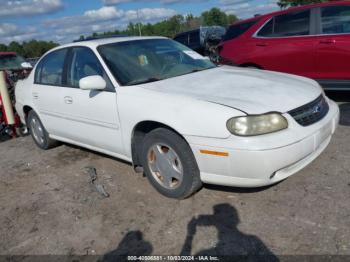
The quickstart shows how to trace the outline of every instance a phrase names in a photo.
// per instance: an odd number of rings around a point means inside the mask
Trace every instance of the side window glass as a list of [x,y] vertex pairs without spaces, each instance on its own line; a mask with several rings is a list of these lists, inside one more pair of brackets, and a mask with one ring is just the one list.
[[199,45],[200,43],[200,35],[199,31],[194,31],[196,32],[190,33],[189,38],[189,45]]
[[259,31],[258,36],[269,37],[280,37],[297,36],[310,35],[310,10],[305,10],[305,11],[290,13],[277,16],[272,19]]
[[263,28],[259,31],[257,35],[259,36],[266,37],[272,37],[273,35],[274,18],[273,18],[266,24],[265,24]]
[[175,40],[185,45],[188,45],[188,35],[186,34],[182,35],[181,35],[175,38],[174,40]]
[[321,8],[321,18],[322,34],[337,34],[350,33],[350,6],[331,6],[327,7]]
[[223,38],[224,41],[226,41],[234,39],[240,36],[252,27],[258,20],[254,20],[249,22],[230,26],[227,31]]
[[88,76],[99,75],[105,78],[105,74],[103,69],[99,61],[95,55],[90,49],[83,47],[73,48],[71,56],[72,57],[71,61],[71,65],[68,70],[67,84],[71,87],[79,88],[79,83],[80,79]]
[[49,54],[44,58],[43,59],[37,67],[35,77],[35,83],[45,85],[54,85],[58,86],[62,85],[62,77],[65,59],[67,53],[67,49],[60,49],[62,50],[55,51]]

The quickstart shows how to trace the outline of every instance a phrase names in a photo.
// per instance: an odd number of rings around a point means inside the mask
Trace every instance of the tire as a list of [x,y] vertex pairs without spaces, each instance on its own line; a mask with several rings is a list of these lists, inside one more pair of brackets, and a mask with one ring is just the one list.
[[50,138],[48,133],[46,130],[37,114],[32,110],[31,110],[28,115],[27,120],[27,125],[30,133],[36,145],[40,148],[44,150],[47,150],[54,147],[58,145],[57,141]]
[[158,192],[167,197],[178,199],[184,199],[190,196],[199,190],[202,186],[199,169],[192,151],[186,141],[174,132],[164,128],[159,128],[147,134],[143,141],[143,148],[141,154],[141,159],[145,174],[152,185]]

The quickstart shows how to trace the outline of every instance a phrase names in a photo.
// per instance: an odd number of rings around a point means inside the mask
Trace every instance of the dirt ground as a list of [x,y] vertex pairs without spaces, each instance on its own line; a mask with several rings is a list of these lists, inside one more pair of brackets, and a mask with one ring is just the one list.
[[[327,150],[309,166],[294,176],[272,187],[252,190],[211,186],[207,186],[194,196],[186,200],[177,201],[164,198],[151,187],[146,178],[134,173],[129,164],[79,148],[64,145],[46,152],[38,149],[29,137],[12,140],[0,144],[0,255],[42,255],[46,254],[67,255],[82,255],[91,254],[104,256],[122,254],[147,255],[212,254],[244,254],[297,255],[350,255],[350,102],[343,100],[343,96],[333,95],[340,103],[342,113],[341,124]],[[84,169],[88,166],[94,166],[97,170],[99,183],[103,184],[110,195],[109,199],[101,197],[89,183],[89,176]]]

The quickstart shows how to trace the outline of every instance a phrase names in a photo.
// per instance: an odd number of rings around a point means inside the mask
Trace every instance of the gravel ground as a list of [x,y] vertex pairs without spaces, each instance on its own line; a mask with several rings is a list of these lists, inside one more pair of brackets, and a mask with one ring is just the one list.
[[[294,176],[276,185],[267,188],[251,190],[211,186],[207,186],[194,196],[184,201],[178,201],[167,199],[155,192],[143,175],[134,174],[130,165],[121,161],[82,149],[66,145],[45,152],[38,149],[29,137],[12,140],[0,144],[0,255],[42,255],[46,254],[67,255],[105,255],[130,253],[139,255],[220,254],[250,254],[254,253],[276,255],[350,255],[350,149],[350,103],[341,95],[331,95],[339,101],[342,113],[341,124],[327,150],[309,166]],[[84,169],[89,165],[97,168],[98,182],[104,185],[110,197],[102,198],[89,183],[89,176]]]

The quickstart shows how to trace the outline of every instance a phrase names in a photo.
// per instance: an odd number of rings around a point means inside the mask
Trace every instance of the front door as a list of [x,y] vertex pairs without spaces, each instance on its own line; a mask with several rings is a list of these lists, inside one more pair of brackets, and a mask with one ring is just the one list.
[[314,14],[313,10],[307,9],[301,11],[291,12],[273,17],[256,35],[256,42],[255,53],[251,55],[255,58],[254,62],[269,70],[277,71],[304,76],[309,77],[314,77],[315,71],[315,59],[316,47],[315,40],[310,36],[313,32],[312,22]]
[[[72,140],[77,141],[86,145],[110,151],[119,154],[123,154],[123,147],[121,137],[121,133],[118,115],[116,92],[101,64],[92,50],[86,47],[74,47],[69,52],[69,57],[67,65],[66,87],[62,87],[62,92],[59,99],[63,101],[64,104],[62,112],[62,116],[65,120],[66,137]],[[103,77],[107,83],[106,89],[101,91],[90,90],[83,90],[79,88],[79,80],[85,77],[94,75],[99,75]]]

